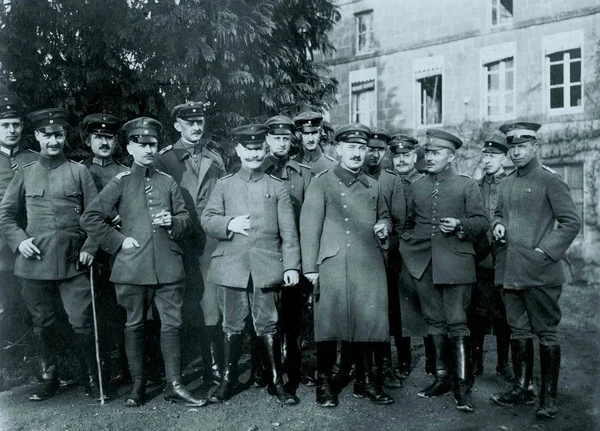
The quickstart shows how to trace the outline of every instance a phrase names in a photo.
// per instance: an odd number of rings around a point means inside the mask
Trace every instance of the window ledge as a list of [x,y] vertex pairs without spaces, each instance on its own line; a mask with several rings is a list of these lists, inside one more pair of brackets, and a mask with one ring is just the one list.
[[548,114],[550,116],[568,115],[571,114],[579,114],[584,112],[584,110],[583,106],[576,106],[578,107],[559,108],[549,109]]

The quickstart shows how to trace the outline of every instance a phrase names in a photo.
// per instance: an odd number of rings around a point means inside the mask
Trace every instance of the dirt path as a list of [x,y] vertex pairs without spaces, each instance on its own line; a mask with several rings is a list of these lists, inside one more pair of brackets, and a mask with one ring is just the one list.
[[[562,299],[564,318],[561,328],[563,357],[559,387],[560,415],[555,421],[541,422],[535,419],[535,407],[502,408],[489,401],[490,394],[509,387],[495,372],[495,345],[493,337],[487,337],[484,375],[477,379],[474,389],[475,414],[465,414],[456,410],[451,395],[429,400],[416,397],[418,390],[430,383],[431,378],[425,374],[422,346],[413,345],[415,368],[402,389],[390,391],[397,401],[389,406],[377,406],[364,399],[354,399],[350,385],[341,394],[339,408],[323,409],[314,404],[314,388],[301,387],[299,391],[300,404],[294,407],[283,408],[269,397],[264,389],[249,389],[237,395],[224,405],[212,405],[198,410],[165,404],[159,394],[138,409],[125,409],[122,397],[102,406],[88,402],[83,396],[79,387],[62,391],[52,399],[41,403],[27,402],[30,387],[20,387],[0,394],[0,430],[145,430],[149,431],[212,430],[260,431],[265,430],[363,430],[367,431],[390,430],[571,430],[581,431],[600,429],[600,399],[599,380],[600,337],[598,313],[600,298],[597,286],[567,287]],[[536,386],[539,386],[539,363],[535,363]],[[197,380],[190,385],[195,389],[201,382]],[[119,389],[121,395],[127,393],[127,387]],[[206,392],[200,387],[198,393]]]

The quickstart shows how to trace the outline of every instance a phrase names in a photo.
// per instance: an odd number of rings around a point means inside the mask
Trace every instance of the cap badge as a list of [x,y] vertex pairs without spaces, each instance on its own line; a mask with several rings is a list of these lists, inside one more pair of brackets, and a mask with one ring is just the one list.
[[189,106],[193,106],[196,104],[192,101],[188,103]]
[[106,120],[106,116],[103,116],[102,118],[105,122]]
[[377,139],[378,137],[378,136],[376,133],[374,136],[374,139]]
[[148,134],[149,132],[148,128],[147,130],[146,128],[144,131],[144,134]]
[[279,124],[279,128],[282,128],[284,126],[281,124]]
[[254,134],[252,137],[251,135],[251,139],[255,139],[255,138]]
[[107,126],[105,124],[101,124],[101,127],[104,128]]
[[148,123],[148,121],[147,120],[143,120],[143,125],[147,125]]
[[49,124],[53,124],[55,122],[53,120],[49,120]]
[[191,111],[194,113],[197,111],[195,108]]
[[6,108],[8,110],[11,108],[10,105],[7,105]]
[[5,97],[4,100],[7,101],[9,100],[8,97]]
[[50,112],[48,113],[49,117],[52,117],[53,116],[52,112]]
[[253,126],[250,128],[253,132],[255,129],[255,127]]

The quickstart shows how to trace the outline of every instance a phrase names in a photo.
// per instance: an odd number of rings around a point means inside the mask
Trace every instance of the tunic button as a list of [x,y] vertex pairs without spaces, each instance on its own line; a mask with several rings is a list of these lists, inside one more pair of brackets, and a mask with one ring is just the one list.
[[347,247],[350,247],[351,245],[352,244],[347,244]]
[[345,221],[348,221],[350,219],[346,218],[345,217]]
[[294,189],[296,187],[293,185],[292,184],[291,189]]
[[146,178],[146,181],[149,182],[151,180],[148,178]]
[[347,205],[343,205],[343,208],[347,208]]
[[342,191],[341,196],[344,196],[347,195],[343,192]]
[[346,234],[350,234],[350,231],[346,231]]
[[152,199],[149,199],[149,202],[152,202]]
[[432,237],[436,236],[435,235],[435,233],[432,233]]
[[156,230],[154,228],[153,232],[156,233]]

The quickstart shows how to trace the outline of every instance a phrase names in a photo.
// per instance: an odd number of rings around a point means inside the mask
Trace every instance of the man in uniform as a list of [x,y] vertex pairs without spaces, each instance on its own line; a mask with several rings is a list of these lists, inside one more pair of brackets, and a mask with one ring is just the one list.
[[[301,208],[312,177],[310,167],[299,163],[289,157],[289,152],[294,129],[294,122],[286,116],[279,115],[266,120],[265,125],[269,128],[266,138],[266,142],[269,148],[269,156],[265,158],[262,167],[265,173],[281,179],[285,184],[291,199],[296,224],[298,228]],[[297,390],[301,377],[301,354],[302,314],[309,296],[312,291],[312,284],[302,276],[297,286],[283,288],[281,292],[280,317],[282,332],[285,339],[286,360],[289,392],[293,393]]]
[[317,174],[311,183],[301,212],[300,225],[304,275],[315,285],[315,305],[314,310],[315,340],[317,344],[317,379],[316,402],[321,407],[335,407],[338,403],[338,397],[331,385],[332,372],[336,357],[337,341],[346,341],[354,344],[355,375],[354,396],[361,398],[366,397],[376,404],[388,404],[394,401],[373,377],[372,368],[373,352],[389,340],[387,285],[383,250],[391,228],[388,209],[379,183],[361,169],[365,158],[370,129],[362,124],[354,123],[338,129],[334,137],[340,144],[341,162],[332,169]]
[[204,382],[219,383],[223,349],[222,331],[220,326],[221,316],[218,304],[217,287],[205,278],[210,264],[210,256],[218,241],[207,236],[199,223],[201,214],[218,179],[226,174],[222,157],[208,146],[209,141],[204,136],[206,121],[205,112],[211,102],[199,101],[191,101],[175,106],[172,111],[174,128],[182,135],[177,142],[162,149],[157,156],[157,168],[173,176],[180,188],[188,211],[191,217],[192,229],[182,243],[187,288],[184,297],[184,339],[190,353],[194,352],[194,347],[199,344],[204,366]]
[[[161,321],[160,345],[163,356],[167,386],[164,395],[165,401],[183,403],[188,406],[203,407],[207,402],[192,396],[181,382],[181,343],[180,338],[182,299],[184,287],[183,251],[176,241],[185,237],[189,229],[190,219],[178,186],[171,176],[156,170],[154,163],[161,123],[151,118],[139,117],[126,123],[123,127],[128,136],[127,150],[134,160],[131,169],[115,176],[86,210],[81,219],[81,225],[105,252],[115,255],[110,281],[116,284],[117,302],[126,309],[125,344],[133,386],[130,394],[126,400],[126,407],[138,407],[144,403],[145,393],[144,364],[144,327],[147,311],[152,302],[156,305]],[[122,227],[119,232],[110,222],[110,216],[116,212],[120,215]]]
[[540,145],[537,140],[537,131],[541,126],[535,123],[517,122],[502,125],[500,130],[506,134],[510,158],[517,168],[502,181],[500,198],[494,212],[493,235],[495,240],[506,242],[506,254],[496,262],[496,284],[504,287],[507,318],[511,333],[511,347],[515,384],[511,391],[492,395],[492,400],[501,405],[531,404],[534,400],[533,391],[530,387],[533,376],[533,333],[539,338],[541,377],[540,400],[536,415],[540,419],[554,418],[557,414],[556,398],[561,357],[557,328],[561,318],[559,299],[565,279],[560,260],[577,235],[582,225],[568,186],[555,172],[540,163],[539,158]]
[[[17,255],[15,263],[15,275],[19,277],[24,301],[32,317],[33,325],[33,339],[40,363],[42,384],[36,387],[29,400],[40,401],[52,397],[58,385],[56,370],[56,347],[53,343],[55,337],[54,324],[57,318],[57,311],[53,304],[59,294],[76,337],[76,344],[84,360],[86,376],[85,389],[86,395],[98,397],[97,370],[94,342],[90,286],[86,267],[91,264],[97,248],[79,227],[79,220],[82,212],[97,194],[93,180],[86,167],[66,160],[63,150],[66,138],[67,110],[58,108],[49,108],[30,113],[27,118],[33,123],[36,140],[40,143],[41,155],[37,161],[26,165],[17,171],[7,189],[0,207],[0,228],[8,245]],[[21,224],[24,216],[27,223]]]
[[[411,371],[412,366],[411,343],[411,336],[423,336],[426,360],[426,370],[427,374],[433,374],[432,358],[433,359],[432,346],[427,336],[427,327],[423,317],[416,286],[407,270],[401,270],[399,283],[400,313],[403,335],[399,341],[396,337],[396,345],[399,363],[395,373],[401,378],[407,378]],[[412,136],[404,134],[397,134],[392,137],[389,148],[394,169],[402,180],[406,203],[411,200],[411,183],[423,176],[415,167],[417,160],[416,148],[418,141]],[[402,231],[403,227],[398,230]]]
[[[411,183],[411,199],[408,203],[407,228],[401,237],[400,250],[407,270],[416,286],[424,316],[428,326],[428,332],[435,350],[435,382],[420,392],[419,397],[431,398],[448,393],[452,388],[458,410],[468,412],[474,411],[471,396],[472,379],[470,338],[467,323],[467,312],[470,303],[472,286],[476,281],[473,241],[490,227],[477,182],[469,177],[457,174],[450,164],[455,159],[455,152],[463,143],[458,137],[441,130],[431,129],[426,132],[425,158],[428,175]],[[448,336],[454,347],[454,361],[450,360]],[[449,366],[454,363],[454,372],[450,373]],[[451,379],[453,373],[454,386]]]
[[295,156],[295,160],[303,164],[311,167],[313,175],[328,169],[332,169],[337,163],[335,160],[324,154],[320,146],[322,125],[323,116],[318,113],[310,111],[306,111],[293,118],[301,143],[301,147],[299,153]]
[[[392,229],[389,240],[386,269],[388,284],[388,296],[390,333],[394,338],[397,346],[400,342],[402,337],[402,330],[400,316],[400,307],[398,291],[398,282],[401,269],[401,259],[398,248],[399,244],[398,233],[403,229],[406,216],[406,210],[405,193],[403,187],[402,180],[394,170],[381,168],[381,163],[387,151],[388,145],[392,138],[390,132],[384,128],[371,127],[363,170],[379,182],[384,198],[389,210],[392,221]],[[392,365],[391,343],[382,344],[382,351],[375,351],[377,377],[381,384],[387,387],[394,388],[402,388],[402,382],[395,374]]]
[[[483,349],[485,337],[491,327],[496,335],[497,353],[497,374],[505,377],[508,381],[512,381],[508,357],[509,352],[510,336],[503,299],[501,286],[496,286],[494,280],[494,263],[499,243],[492,241],[492,233],[491,229],[475,243],[477,266],[477,283],[473,291],[471,307],[469,315],[469,326],[471,334],[473,369],[475,376],[483,374]],[[485,136],[482,152],[484,176],[478,181],[489,219],[492,220],[499,197],[501,180],[505,177],[504,166],[508,149],[505,137],[497,132]]]
[[[0,96],[0,201],[1,201],[15,173],[22,170],[23,166],[38,159],[38,153],[22,148],[21,139],[23,125],[21,117],[21,103],[13,94],[5,94]],[[14,273],[15,255],[0,234],[0,391],[5,387],[5,378],[10,378],[5,369],[7,364],[4,359],[6,340],[17,341],[13,337],[25,329],[25,323],[20,316],[21,301],[20,296],[20,287]]]
[[265,142],[268,126],[254,124],[235,128],[231,133],[237,141],[236,151],[241,161],[241,168],[237,173],[223,177],[217,182],[201,218],[202,225],[207,233],[220,241],[213,254],[208,278],[219,286],[219,303],[223,316],[223,329],[225,333],[225,357],[222,382],[211,397],[211,402],[223,402],[233,395],[237,381],[237,367],[240,356],[245,321],[250,314],[256,334],[262,341],[270,373],[268,391],[280,403],[286,405],[298,404],[298,400],[284,388],[281,370],[281,346],[277,331],[278,316],[277,307],[280,287],[291,288],[299,282],[300,254],[297,230],[289,194],[283,181],[264,173],[261,166],[266,155]]

